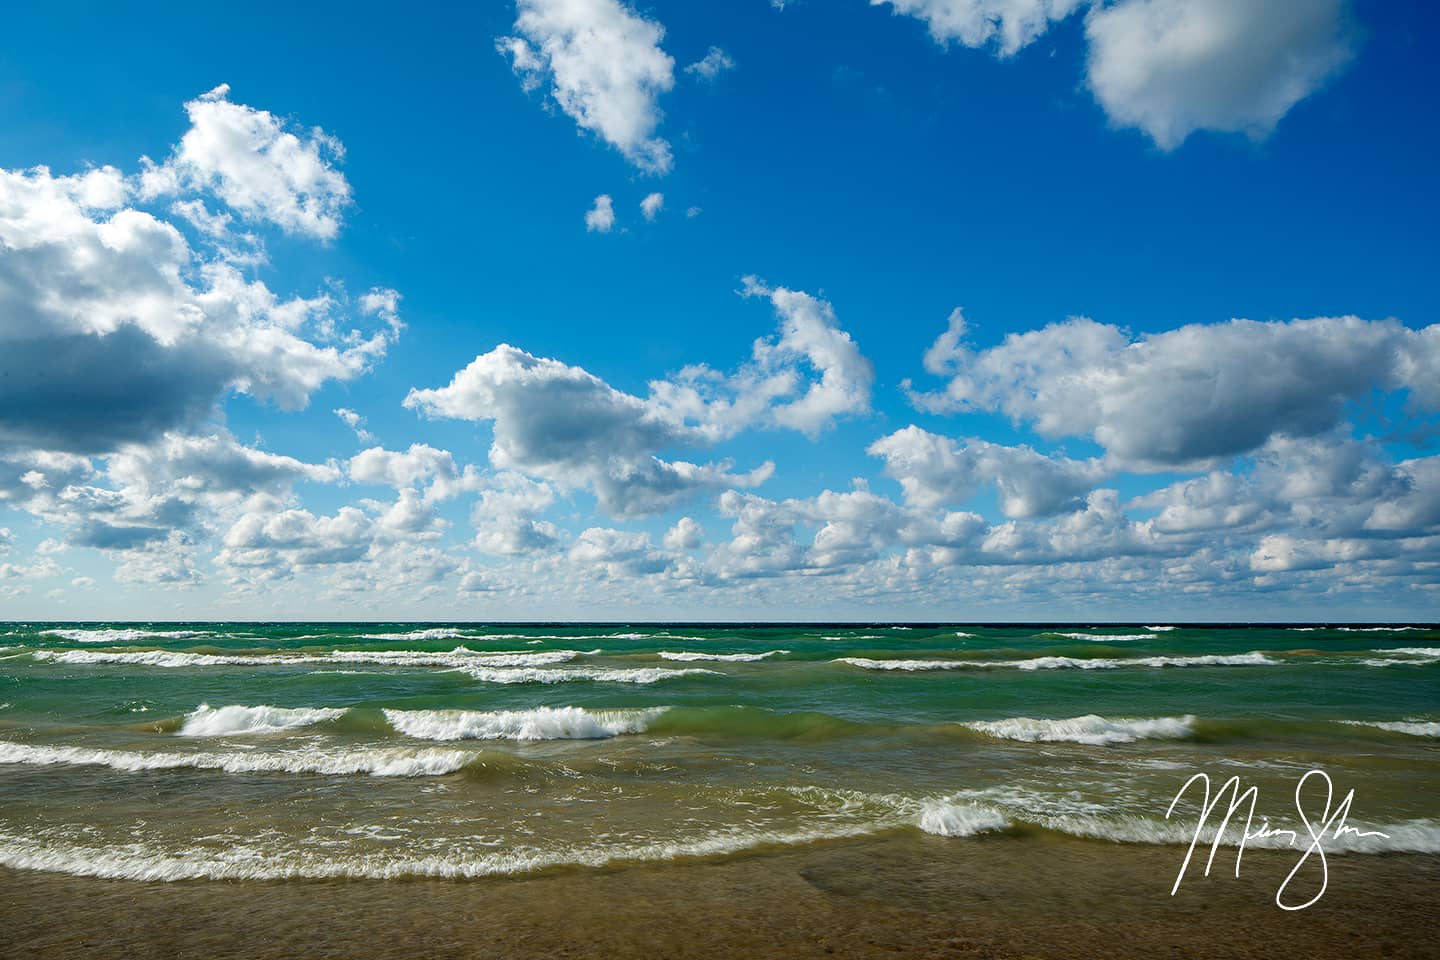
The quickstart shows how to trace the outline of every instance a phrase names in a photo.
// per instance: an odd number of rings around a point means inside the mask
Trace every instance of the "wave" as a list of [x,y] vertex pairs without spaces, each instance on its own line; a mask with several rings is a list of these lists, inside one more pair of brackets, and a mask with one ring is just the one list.
[[462,646],[446,652],[406,651],[332,651],[326,659],[333,662],[403,666],[431,666],[464,667],[479,663],[489,667],[515,667],[546,666],[569,662],[579,657],[600,654],[599,650],[582,651],[568,650],[544,651],[474,651]]
[[477,664],[493,667],[544,666],[567,662],[581,656],[596,654],[600,651],[474,651],[462,646],[446,652],[408,651],[354,651],[336,650],[323,654],[215,654],[157,650],[124,652],[77,650],[42,650],[32,653],[36,660],[83,665],[106,664],[124,664],[171,668],[221,666],[276,666],[343,663],[388,666],[457,668]]
[[569,706],[558,708],[543,707],[518,711],[485,712],[452,710],[423,711],[383,710],[385,719],[396,732],[413,738],[440,741],[471,739],[491,740],[495,739],[514,740],[603,739],[619,735],[644,732],[649,722],[665,711],[664,707],[636,710],[593,711]]
[[1048,632],[1043,635],[1084,641],[1111,642],[1130,641],[1152,639],[1159,639],[1156,633],[1133,634],[1095,634],[1080,632]]
[[474,638],[474,634],[458,628],[429,628],[397,633],[367,633],[358,635],[359,639],[414,641],[463,638]]
[[1020,717],[991,721],[966,722],[962,725],[992,737],[1025,742],[1068,742],[1091,745],[1103,745],[1132,742],[1142,739],[1183,739],[1194,734],[1195,716],[1114,719],[1092,714],[1066,719],[1039,719]]
[[724,676],[720,672],[700,668],[678,669],[652,668],[564,668],[557,669],[535,668],[496,668],[486,665],[466,665],[456,668],[479,681],[506,684],[540,683],[547,684],[582,681],[647,684],[689,676]]
[[584,846],[553,850],[525,846],[506,851],[444,856],[367,855],[345,856],[297,849],[258,856],[254,847],[240,846],[221,850],[196,848],[171,852],[136,844],[108,847],[36,841],[30,838],[0,833],[0,866],[92,877],[151,881],[315,879],[391,879],[413,877],[460,879],[532,873],[561,866],[597,868],[620,863],[661,862],[728,855],[758,848],[791,846],[873,834],[887,827],[863,823],[778,829],[743,827],[712,833],[702,839],[642,841],[625,844]]
[[1170,625],[1146,625],[1144,629],[1154,632],[1168,632],[1180,629],[1178,626]]
[[58,628],[39,631],[43,635],[49,635],[76,642],[89,643],[131,642],[139,640],[156,639],[182,639],[212,635],[209,631],[180,630],[162,631],[133,628],[99,628],[89,629]]
[[969,803],[954,803],[942,800],[931,800],[924,804],[918,823],[919,829],[927,833],[941,836],[958,837],[972,836],[978,833],[1009,829],[1011,824],[1004,814],[991,807]]
[[[1188,845],[1195,836],[1194,819],[1158,820],[1136,816],[1126,817],[1082,816],[1036,816],[1027,821],[1047,829],[1077,837],[1120,843],[1167,845]],[[1367,833],[1378,832],[1387,836],[1347,833],[1339,838],[1327,833],[1323,844],[1326,854],[1349,853],[1377,854],[1403,852],[1440,853],[1440,822],[1422,819],[1383,824],[1348,824]],[[1303,840],[1293,844],[1285,834],[1250,838],[1245,844],[1246,848],[1301,849],[1305,845]],[[1237,847],[1243,834],[1244,822],[1232,823],[1223,836],[1221,846]],[[1296,829],[1300,837],[1306,837],[1304,826],[1271,822],[1272,829]],[[1215,828],[1207,828],[1201,832],[1201,845],[1209,846],[1215,838]]]
[[659,651],[657,655],[661,658],[672,661],[688,662],[699,661],[752,662],[760,661],[776,655],[783,655],[791,652],[785,649],[778,649],[760,653],[740,653],[726,654],[688,651]]
[[1019,660],[976,661],[970,660],[879,660],[855,657],[836,658],[830,662],[847,664],[871,670],[884,670],[912,672],[938,670],[1005,668],[1028,670],[1055,669],[1117,669],[1127,667],[1145,667],[1154,668],[1177,667],[1277,665],[1281,662],[1256,651],[1244,654],[1181,656],[1161,656],[1130,658],[1081,658],[1058,656],[1041,657]]
[[1440,659],[1440,647],[1401,647],[1395,648],[1376,649],[1372,651],[1377,653],[1398,654],[1414,657],[1432,659]]
[[312,749],[269,752],[145,752],[66,746],[43,746],[0,741],[0,764],[99,766],[129,772],[174,769],[218,770],[236,774],[263,773],[303,773],[329,775],[363,774],[386,777],[438,776],[456,772],[479,758],[474,752],[433,748],[360,748],[328,752]]
[[245,706],[233,705],[214,708],[202,703],[196,710],[187,715],[177,733],[181,736],[204,737],[269,734],[313,725],[335,719],[345,713],[345,709],[325,708],[283,708],[271,706]]
[[1392,732],[1422,737],[1440,738],[1440,722],[1412,720],[1408,721],[1359,721],[1348,720],[1339,722],[1353,726],[1370,727]]
[[1409,626],[1383,626],[1361,627],[1337,627],[1336,630],[1342,632],[1395,632],[1428,631],[1434,629],[1430,627],[1407,625]]

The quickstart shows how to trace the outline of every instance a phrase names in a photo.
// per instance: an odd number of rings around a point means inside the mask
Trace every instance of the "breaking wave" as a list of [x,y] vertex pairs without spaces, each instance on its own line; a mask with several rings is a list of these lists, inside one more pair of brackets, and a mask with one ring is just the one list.
[[146,752],[65,746],[43,746],[0,741],[0,764],[99,766],[129,772],[175,769],[217,770],[237,774],[260,773],[303,773],[329,775],[365,774],[386,777],[438,776],[455,772],[478,759],[474,752],[433,748],[374,747],[329,751],[313,749],[266,752]]
[[707,661],[736,662],[757,662],[773,656],[788,654],[790,650],[779,649],[760,653],[738,653],[728,654],[688,651],[659,651],[657,655],[663,659],[682,662]]
[[856,657],[837,658],[830,662],[847,664],[865,669],[914,672],[937,670],[1011,668],[1025,670],[1058,669],[1116,669],[1128,667],[1162,668],[1167,667],[1240,666],[1277,665],[1281,662],[1256,651],[1244,654],[1181,656],[1160,656],[1129,658],[1081,658],[1061,656],[1049,656],[1018,660],[975,661],[969,660],[879,660]]
[[345,713],[345,709],[325,708],[283,708],[271,706],[244,706],[234,705],[214,708],[202,703],[196,710],[187,715],[177,733],[181,736],[204,737],[269,734],[309,726],[338,718]]
[[1148,718],[1120,718],[1114,719],[1092,714],[1066,719],[1039,719],[1020,717],[991,721],[966,722],[962,725],[992,737],[1025,742],[1068,742],[1091,745],[1103,745],[1134,742],[1143,739],[1183,739],[1194,734],[1195,716]]
[[619,735],[644,732],[650,721],[665,711],[664,707],[636,710],[592,711],[572,706],[558,708],[542,707],[528,710],[489,712],[452,710],[412,711],[386,709],[382,712],[390,726],[403,735],[418,739],[445,741],[469,739],[494,740],[517,740],[602,739]]

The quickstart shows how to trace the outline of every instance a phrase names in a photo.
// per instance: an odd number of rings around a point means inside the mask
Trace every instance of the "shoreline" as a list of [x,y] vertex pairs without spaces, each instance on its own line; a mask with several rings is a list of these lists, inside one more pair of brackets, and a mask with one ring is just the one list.
[[205,958],[351,957],[372,960],[467,957],[748,958],[912,956],[1018,958],[1130,957],[1419,958],[1440,956],[1434,932],[1440,924],[1440,854],[1332,855],[1325,897],[1307,910],[1286,913],[1273,905],[1274,891],[1300,853],[1246,850],[1240,879],[1234,877],[1233,851],[1222,851],[1209,878],[1201,876],[1202,850],[1176,897],[1168,895],[1186,848],[1005,836],[955,839],[908,835],[820,843],[786,850],[659,864],[557,869],[532,876],[458,880],[125,881],[0,868],[0,954],[11,960],[126,957]]

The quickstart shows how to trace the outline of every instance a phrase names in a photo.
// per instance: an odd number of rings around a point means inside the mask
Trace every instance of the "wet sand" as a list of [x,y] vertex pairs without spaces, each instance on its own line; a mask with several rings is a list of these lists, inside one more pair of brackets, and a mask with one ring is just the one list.
[[908,834],[700,861],[467,881],[317,881],[144,883],[0,870],[0,958],[27,958],[494,958],[537,957],[654,958],[949,957],[1419,958],[1440,956],[1440,855],[1332,856],[1328,891],[1316,905],[1299,912],[1280,911],[1272,898],[1298,854],[1246,851],[1240,880],[1233,877],[1233,851],[1223,852],[1210,879],[1193,872],[1174,898],[1168,895],[1184,849],[1014,836],[957,840]]

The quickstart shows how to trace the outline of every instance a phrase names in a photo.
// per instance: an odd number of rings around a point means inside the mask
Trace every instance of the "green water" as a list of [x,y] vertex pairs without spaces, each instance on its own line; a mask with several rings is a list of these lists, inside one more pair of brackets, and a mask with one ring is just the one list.
[[1388,835],[1333,844],[1359,853],[1440,849],[1440,629],[1108,626],[724,626],[288,624],[0,624],[0,865],[116,877],[463,876],[710,856],[888,832],[923,831],[952,837],[1070,835],[1117,843],[1188,843],[1195,817],[1164,817],[1171,798],[1194,772],[1259,786],[1261,815],[1294,826],[1294,784],[1310,769],[1324,769],[1341,792],[1356,789],[1350,822]]

